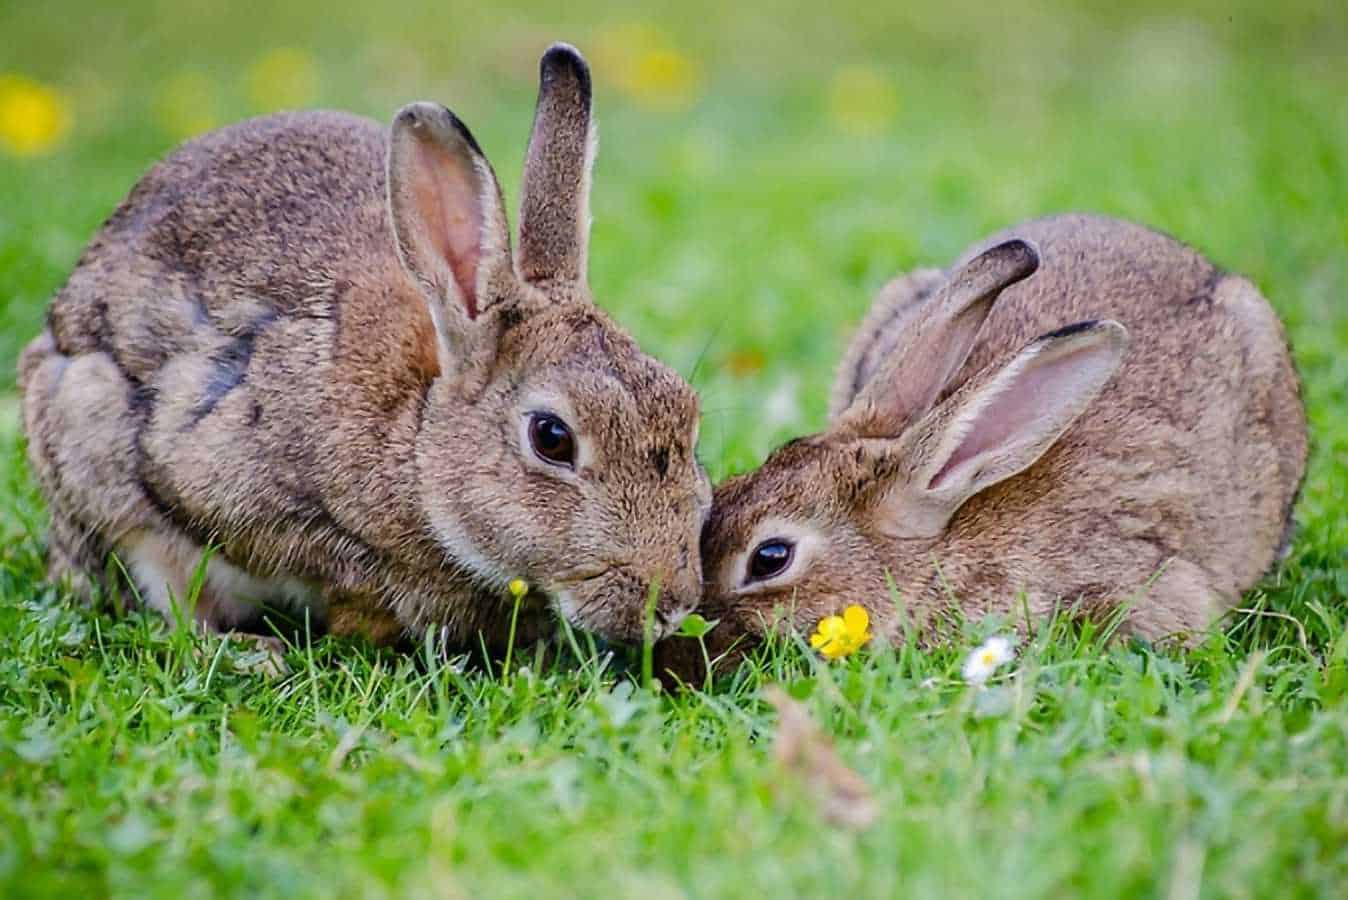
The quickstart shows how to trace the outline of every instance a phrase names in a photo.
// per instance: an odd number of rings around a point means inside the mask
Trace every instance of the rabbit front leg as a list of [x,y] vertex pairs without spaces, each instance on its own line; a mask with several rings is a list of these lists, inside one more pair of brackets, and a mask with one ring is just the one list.
[[246,668],[272,678],[290,672],[284,660],[287,644],[280,635],[257,633],[271,626],[263,614],[273,610],[289,620],[295,638],[327,631],[326,612],[317,587],[292,577],[261,578],[249,574],[218,556],[206,558],[204,550],[184,534],[171,530],[136,532],[118,546],[118,552],[137,587],[141,600],[171,622],[190,614],[196,626],[206,633],[249,645],[263,652],[262,658]]
[[[209,632],[222,633],[237,630],[260,631],[268,627],[262,616],[270,611],[290,619],[297,635],[308,629],[320,634],[326,631],[326,613],[316,587],[300,579],[286,576],[260,577],[249,574],[218,555],[207,558],[203,548],[186,535],[172,528],[137,531],[119,543],[116,550],[140,591],[143,602],[171,620],[190,611],[194,619]],[[205,558],[205,571],[200,572]]]

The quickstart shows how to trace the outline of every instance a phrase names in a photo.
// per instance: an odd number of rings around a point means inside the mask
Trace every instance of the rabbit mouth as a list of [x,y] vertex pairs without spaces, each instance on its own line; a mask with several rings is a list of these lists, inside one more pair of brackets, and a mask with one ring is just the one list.
[[651,637],[658,640],[667,636],[678,623],[669,618],[666,610],[653,609],[654,621],[647,626],[643,612],[648,591],[643,582],[617,563],[573,569],[556,578],[550,591],[561,616],[574,626],[593,633],[607,640],[625,644],[641,643],[649,626],[652,630]]
[[609,575],[614,569],[619,568],[616,564],[606,564],[586,567],[579,567],[564,571],[553,577],[556,583],[565,587],[571,587],[576,585],[601,579]]

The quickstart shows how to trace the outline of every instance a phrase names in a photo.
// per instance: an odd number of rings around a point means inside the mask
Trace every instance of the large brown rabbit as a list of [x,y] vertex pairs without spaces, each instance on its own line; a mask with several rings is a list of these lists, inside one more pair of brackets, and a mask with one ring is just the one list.
[[191,141],[149,172],[95,237],[49,311],[48,329],[28,346],[20,366],[29,454],[51,509],[50,574],[89,592],[120,559],[145,603],[163,611],[185,599],[205,546],[216,545],[194,614],[208,629],[250,628],[263,605],[308,609],[321,624],[326,596],[350,597],[392,612],[405,630],[441,627],[452,640],[500,645],[512,612],[506,583],[519,576],[531,586],[519,627],[526,639],[548,629],[554,609],[576,625],[618,640],[640,637],[649,590],[658,582],[657,634],[676,623],[700,598],[698,534],[710,500],[710,488],[694,456],[699,411],[695,393],[676,373],[648,357],[592,303],[585,280],[589,181],[594,149],[589,71],[574,48],[555,44],[542,58],[540,91],[523,181],[518,253],[513,255],[498,181],[467,128],[445,108],[421,102],[403,108],[388,129],[336,111],[283,114],[246,122]]
[[[1139,225],[1075,214],[1014,226],[970,251],[949,273],[917,271],[886,286],[839,368],[828,431],[784,445],[754,471],[720,485],[702,542],[706,591],[701,613],[722,622],[710,635],[713,652],[754,644],[781,616],[802,633],[854,602],[866,606],[879,633],[894,638],[899,618],[885,578],[891,576],[902,604],[920,630],[956,608],[968,617],[1019,613],[1022,596],[1032,616],[1073,604],[1082,615],[1105,616],[1124,606],[1123,629],[1152,639],[1201,631],[1270,568],[1285,541],[1305,463],[1307,439],[1299,386],[1279,321],[1252,283],[1219,270],[1192,249]],[[700,657],[681,641],[662,644],[668,665],[679,671]]]

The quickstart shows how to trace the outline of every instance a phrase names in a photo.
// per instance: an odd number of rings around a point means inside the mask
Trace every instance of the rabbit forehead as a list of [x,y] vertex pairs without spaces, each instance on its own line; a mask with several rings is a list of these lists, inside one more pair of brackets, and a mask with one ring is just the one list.
[[657,439],[664,444],[672,441],[685,450],[691,450],[695,441],[698,421],[698,405],[695,395],[676,379],[632,378],[631,374],[607,368],[596,369],[591,360],[583,357],[569,362],[563,360],[541,367],[531,367],[514,380],[518,401],[524,406],[550,410],[560,415],[571,425],[587,432],[618,431],[625,442],[642,443]]
[[786,520],[815,523],[832,517],[836,506],[837,450],[823,441],[806,438],[793,441],[772,453],[759,469],[728,479],[716,488],[704,539],[704,558],[710,564],[740,553],[759,531],[763,522]]
[[580,427],[595,430],[619,429],[628,441],[657,438],[662,442],[674,441],[680,448],[690,450],[695,441],[699,412],[698,396],[688,383],[668,366],[644,354],[634,341],[594,308],[557,310],[536,315],[515,329],[518,342],[514,377],[523,397],[550,397],[567,407],[556,412],[570,412]]

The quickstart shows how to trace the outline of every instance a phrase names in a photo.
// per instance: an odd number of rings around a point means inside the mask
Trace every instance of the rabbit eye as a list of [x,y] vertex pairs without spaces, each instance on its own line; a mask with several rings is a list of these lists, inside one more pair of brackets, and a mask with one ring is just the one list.
[[546,462],[563,466],[574,466],[576,451],[574,437],[568,426],[557,416],[546,413],[536,413],[531,416],[528,430],[530,442],[535,453]]
[[770,578],[785,571],[793,559],[794,545],[781,539],[772,539],[760,543],[751,554],[748,567],[749,580],[760,580]]

